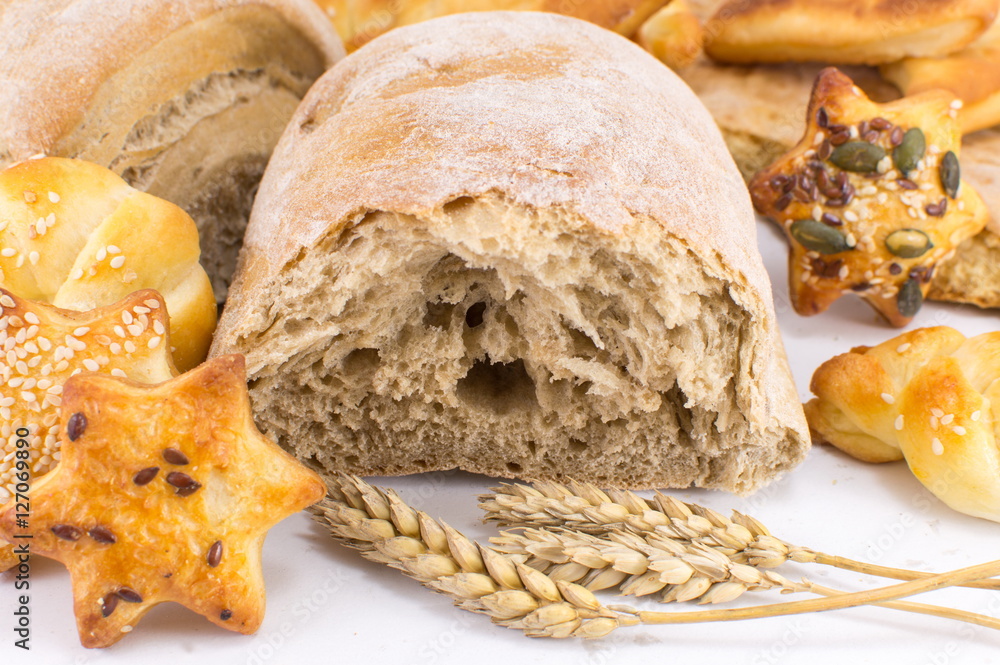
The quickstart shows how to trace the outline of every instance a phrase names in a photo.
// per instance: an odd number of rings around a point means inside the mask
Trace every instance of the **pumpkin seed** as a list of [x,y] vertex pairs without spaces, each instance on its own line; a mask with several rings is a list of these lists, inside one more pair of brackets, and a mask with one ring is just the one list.
[[960,166],[957,157],[953,151],[949,151],[943,156],[940,167],[940,176],[942,187],[951,199],[957,199],[960,180]]
[[923,295],[918,281],[913,278],[909,279],[901,286],[897,295],[897,307],[900,315],[909,318],[915,316],[922,306],[923,300]]
[[886,155],[885,150],[879,146],[863,141],[851,141],[839,145],[831,154],[829,161],[838,167],[846,171],[866,173],[875,172],[879,163]]
[[923,255],[934,245],[927,234],[919,230],[910,228],[903,228],[895,231],[888,235],[885,241],[886,248],[896,256],[903,258],[915,258]]
[[918,128],[910,128],[904,135],[901,142],[893,151],[893,160],[898,170],[905,175],[917,168],[919,162],[924,156],[926,149],[926,143],[924,134],[922,130]]
[[825,255],[843,252],[851,249],[844,234],[824,223],[809,219],[796,221],[791,225],[790,230],[792,237],[808,250],[815,251]]

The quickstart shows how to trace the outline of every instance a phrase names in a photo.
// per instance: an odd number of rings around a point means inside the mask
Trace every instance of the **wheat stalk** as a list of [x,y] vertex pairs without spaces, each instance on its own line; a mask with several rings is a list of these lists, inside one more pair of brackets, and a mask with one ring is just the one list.
[[[698,544],[685,543],[663,538],[658,534],[647,534],[645,539],[631,533],[609,532],[607,539],[563,529],[548,530],[524,528],[518,532],[508,531],[489,540],[498,551],[523,558],[525,563],[555,579],[577,583],[594,592],[615,587],[623,595],[640,596],[659,595],[660,603],[698,601],[702,604],[730,602],[748,591],[777,589],[784,593],[807,592],[827,596],[839,596],[848,592],[818,585],[808,580],[794,582],[773,571],[762,571],[748,564],[736,563],[720,551]],[[1000,629],[1000,621],[977,614],[933,605],[905,602],[874,603],[890,609],[939,616]]]
[[[492,490],[493,494],[480,496],[480,506],[486,513],[486,520],[505,526],[547,528],[558,527],[595,535],[604,535],[618,531],[644,536],[652,534],[680,543],[699,544],[723,553],[734,562],[747,564],[759,568],[775,568],[789,561],[827,565],[856,572],[901,580],[927,579],[935,574],[866,563],[790,544],[773,536],[766,526],[754,518],[736,511],[728,518],[713,510],[657,492],[649,501],[630,491],[612,490],[605,492],[590,484],[575,482],[564,484],[541,482],[532,487],[520,484],[505,484]],[[1000,579],[982,579],[965,582],[961,586],[996,590],[1000,589]]]
[[[340,476],[332,481],[328,499],[312,509],[318,520],[327,525],[335,538],[361,551],[366,558],[397,568],[435,591],[451,596],[458,607],[490,616],[496,624],[521,630],[532,637],[601,637],[622,626],[732,620],[803,613],[893,601],[913,594],[988,577],[1000,572],[1000,562],[992,562],[925,579],[868,591],[750,608],[671,613],[639,611],[626,605],[603,605],[586,586],[554,578],[526,564],[524,555],[504,553],[475,543],[451,527],[407,505],[391,490],[380,490],[355,477]],[[1000,620],[973,615],[964,619],[992,628],[1000,628]],[[953,611],[934,608],[942,617],[959,618]]]

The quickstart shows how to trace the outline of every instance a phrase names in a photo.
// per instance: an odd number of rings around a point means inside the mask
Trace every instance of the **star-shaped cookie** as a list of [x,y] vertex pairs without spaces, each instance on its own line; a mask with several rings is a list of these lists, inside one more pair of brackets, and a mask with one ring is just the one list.
[[936,264],[953,256],[956,246],[985,227],[989,213],[976,191],[961,179],[959,159],[961,135],[956,117],[960,102],[944,91],[933,91],[883,104],[874,103],[839,70],[827,67],[817,77],[810,100],[805,137],[794,149],[751,179],[750,190],[756,210],[780,224],[790,241],[789,279],[792,303],[798,314],[811,315],[825,311],[832,302],[851,292],[862,297],[894,326],[905,326],[922,306]]
[[107,647],[123,637],[149,609],[162,602],[176,601],[223,627],[247,634],[258,629],[265,609],[261,551],[266,532],[280,520],[322,499],[326,487],[318,476],[262,435],[252,421],[243,356],[222,356],[170,381],[151,386],[96,373],[70,378],[65,387],[60,415],[61,464],[31,488],[28,522],[19,524],[13,504],[0,513],[0,537],[15,542],[17,535],[30,535],[31,552],[62,561],[71,573],[80,641],[87,647]]

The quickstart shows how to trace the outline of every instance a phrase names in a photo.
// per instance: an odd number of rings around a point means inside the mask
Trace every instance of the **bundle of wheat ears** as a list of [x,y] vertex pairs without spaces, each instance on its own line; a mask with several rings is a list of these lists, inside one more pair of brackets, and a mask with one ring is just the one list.
[[[435,591],[451,596],[458,607],[490,616],[495,624],[522,630],[531,637],[601,637],[622,626],[735,620],[794,614],[869,605],[933,615],[1000,629],[1000,619],[949,608],[898,600],[908,596],[949,586],[1000,590],[1000,560],[941,574],[933,574],[872,565],[795,546],[776,538],[758,520],[734,511],[732,517],[658,493],[649,501],[629,491],[603,491],[589,484],[505,484],[480,499],[488,520],[517,529],[503,532],[489,546],[474,542],[455,529],[406,504],[393,490],[376,488],[356,477],[341,476],[334,482],[327,499],[313,509],[318,520],[328,526],[333,536],[369,559],[396,568]],[[721,603],[735,599],[746,591],[771,589],[818,594],[812,599],[739,608],[683,612],[642,611],[626,605],[604,605],[593,592],[612,589],[625,596],[657,596],[661,602],[690,601]],[[804,580],[796,583],[771,570],[788,561],[827,565],[907,582],[849,594]]]

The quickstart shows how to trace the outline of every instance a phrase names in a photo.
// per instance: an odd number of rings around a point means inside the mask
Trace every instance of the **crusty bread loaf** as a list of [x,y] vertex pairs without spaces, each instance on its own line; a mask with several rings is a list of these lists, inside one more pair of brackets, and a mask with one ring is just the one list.
[[0,12],[0,144],[0,166],[40,153],[86,159],[110,168],[135,187],[180,205],[196,220],[203,243],[203,261],[221,298],[230,279],[256,185],[273,147],[302,96],[314,80],[342,54],[342,46],[321,11],[307,0],[6,0]]
[[706,50],[716,60],[735,63],[769,63],[818,61],[836,64],[883,64],[914,56],[941,56],[964,48],[986,31],[997,15],[998,0],[771,0],[729,0],[720,6],[709,23]]
[[442,16],[465,12],[505,10],[553,12],[580,18],[628,36],[636,32],[641,24],[670,0],[577,0],[569,2],[565,0],[317,0],[318,4],[326,11],[349,51],[353,51],[379,35],[397,27],[413,24]]
[[756,247],[754,219],[745,187],[709,115],[677,77],[632,42],[582,21],[550,14],[497,12],[448,17],[389,32],[341,62],[314,85],[279,143],[255,204],[239,268],[211,353],[245,352],[258,422],[282,444],[324,470],[387,475],[456,467],[497,476],[557,479],[575,477],[617,487],[700,486],[748,492],[802,460],[809,441],[775,321],[769,283]]

